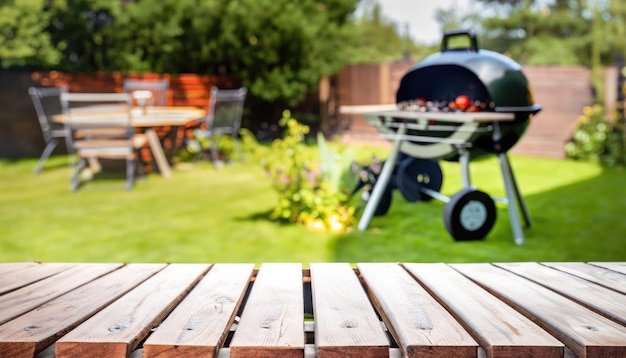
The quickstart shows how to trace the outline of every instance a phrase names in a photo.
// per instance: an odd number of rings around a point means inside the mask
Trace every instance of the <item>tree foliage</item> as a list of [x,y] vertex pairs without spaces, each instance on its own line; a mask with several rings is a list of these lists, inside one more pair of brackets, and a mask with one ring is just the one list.
[[14,0],[0,4],[0,28],[3,36],[0,40],[0,57],[3,67],[15,65],[47,70],[52,69],[67,71],[103,71],[220,74],[240,77],[253,94],[266,101],[280,100],[293,105],[299,102],[316,87],[320,78],[338,71],[349,59],[348,44],[353,43],[354,23],[349,20],[359,0],[304,0],[296,2],[288,0],[88,0],[35,0],[27,2]]
[[350,57],[350,63],[354,64],[365,63],[381,63],[389,61],[401,59],[409,55],[413,57],[422,57],[428,49],[417,46],[410,37],[407,31],[403,31],[397,27],[402,26],[386,18],[382,15],[381,6],[377,3],[365,3],[362,7],[362,13],[356,18],[355,41],[352,54]]
[[[614,60],[616,53],[623,50],[623,23],[626,7],[618,0],[554,0],[549,2],[534,0],[476,0],[490,10],[491,16],[483,16],[482,24],[484,43],[496,51],[507,53],[521,63],[535,65],[584,65],[591,66],[595,63],[609,63]],[[595,50],[597,58],[593,60]]]
[[42,11],[46,1],[42,0],[34,1],[6,0],[0,3],[0,66],[6,68],[14,66],[28,66],[43,67],[57,64],[61,59],[61,52],[52,44],[50,34],[45,30],[51,19],[51,12]]

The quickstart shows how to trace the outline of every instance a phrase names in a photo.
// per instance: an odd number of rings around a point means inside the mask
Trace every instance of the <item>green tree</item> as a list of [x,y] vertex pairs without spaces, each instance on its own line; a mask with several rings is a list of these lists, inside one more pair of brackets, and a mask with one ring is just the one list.
[[146,71],[176,73],[185,72],[239,76],[253,94],[266,101],[282,101],[292,106],[303,100],[308,93],[315,89],[320,78],[334,73],[347,62],[346,45],[352,42],[353,23],[348,20],[356,5],[357,0],[307,0],[296,2],[285,0],[144,0],[140,2],[127,4],[110,33],[116,44],[110,60],[122,71]]
[[[0,67],[8,68],[12,66],[29,67],[43,67],[57,64],[61,58],[61,51],[52,44],[50,33],[46,31],[51,15],[47,8],[50,1],[40,0],[27,1],[13,0],[5,0],[0,3]],[[53,6],[60,1],[52,1]]]
[[365,63],[381,63],[393,60],[401,59],[407,55],[418,56],[423,55],[424,50],[416,45],[410,37],[407,30],[403,32],[399,29],[399,25],[391,20],[384,18],[379,3],[365,3],[362,7],[362,12],[360,16],[356,18],[356,33],[354,45],[350,63],[354,64]]
[[62,59],[54,68],[63,71],[86,72],[107,71],[111,70],[109,54],[110,49],[115,49],[115,44],[108,34],[115,25],[116,21],[122,10],[122,2],[107,0],[58,0],[46,10],[50,15],[50,21],[46,30],[50,34],[53,45],[62,51]]

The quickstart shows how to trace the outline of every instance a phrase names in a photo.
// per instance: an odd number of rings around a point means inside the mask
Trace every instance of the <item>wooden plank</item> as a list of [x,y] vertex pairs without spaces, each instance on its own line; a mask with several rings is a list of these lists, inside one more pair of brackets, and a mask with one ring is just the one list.
[[420,281],[425,285],[430,292],[467,328],[480,343],[489,357],[508,357],[513,356],[536,357],[562,357],[564,353],[564,345],[524,316],[447,265],[441,264],[403,264]]
[[4,295],[0,296],[0,325],[74,289],[122,266],[121,264],[82,264],[73,266],[66,270],[22,288],[10,292]]
[[592,311],[557,293],[508,271],[488,264],[455,264],[451,266],[483,287],[525,315],[558,339],[580,357],[626,357],[626,327],[599,315]]
[[454,318],[417,282],[399,265],[395,263],[358,264],[357,267],[366,285],[370,297],[378,309],[388,327],[406,356],[411,357],[420,357],[425,355],[459,357],[476,357],[478,346],[476,342]]
[[626,275],[626,262],[590,262],[589,264],[609,269]]
[[0,267],[0,295],[25,286],[54,275],[75,265],[74,264],[62,263],[45,263],[41,264],[37,263],[21,263],[17,264],[5,264]]
[[[617,292],[580,278],[572,276],[566,273],[535,263],[527,262],[529,263],[504,263],[496,264],[496,266],[506,269],[563,295],[581,304],[606,317],[626,325],[626,295]],[[626,275],[623,281],[626,285]]]
[[120,296],[163,268],[164,264],[132,264],[96,279],[76,289],[56,298],[25,314],[0,326],[0,357],[32,357],[41,352],[56,340]]
[[40,265],[40,263],[38,262],[0,262],[0,277],[12,271],[16,270],[20,270],[29,267]]
[[243,298],[254,268],[254,264],[215,264],[208,273],[147,340],[144,345],[144,357],[167,357],[190,356],[215,357],[227,335]]
[[360,282],[353,269],[346,263],[318,263],[310,265],[315,327],[316,348],[320,357],[387,357],[389,353],[390,343],[372,306]]
[[302,264],[277,264],[271,263],[262,265],[257,275],[230,345],[230,353],[232,357],[302,357],[304,353],[304,314],[302,268]]
[[56,357],[125,357],[130,354],[148,334],[151,329],[156,326],[201,278],[208,269],[210,265],[190,264],[171,264],[108,306],[57,341]]
[[571,262],[557,263],[543,262],[542,264],[553,268],[587,280],[622,293],[626,294],[626,275],[604,268],[580,262]]

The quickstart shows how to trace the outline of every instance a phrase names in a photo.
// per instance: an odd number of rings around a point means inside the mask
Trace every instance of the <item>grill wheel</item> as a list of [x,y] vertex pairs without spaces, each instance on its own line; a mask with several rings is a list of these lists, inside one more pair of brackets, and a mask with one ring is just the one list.
[[496,220],[496,209],[495,204],[490,195],[470,187],[463,189],[452,196],[444,209],[444,221],[446,228],[452,237],[457,241],[482,240],[491,230]]
[[443,173],[437,161],[412,157],[407,157],[400,162],[397,169],[397,187],[408,202],[427,201],[434,199],[429,195],[423,192],[421,188],[424,188],[439,192],[442,186],[443,180]]

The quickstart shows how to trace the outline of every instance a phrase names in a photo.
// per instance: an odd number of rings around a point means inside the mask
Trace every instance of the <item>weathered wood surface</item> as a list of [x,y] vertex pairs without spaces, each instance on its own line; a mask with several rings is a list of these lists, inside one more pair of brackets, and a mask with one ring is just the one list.
[[190,264],[169,265],[136,288],[105,308],[63,337],[57,343],[56,352],[57,358],[98,357],[124,357],[137,347],[142,338],[147,336],[148,332],[160,322],[197,282],[208,269],[208,265]]
[[311,285],[315,320],[316,348],[320,355],[326,357],[380,357],[388,355],[389,349],[389,344],[376,313],[372,307],[365,292],[350,266],[342,263],[329,263],[325,264],[311,264]]
[[611,270],[619,272],[623,274],[626,274],[626,262],[612,262],[608,263],[600,262],[591,262],[590,264],[601,267]]
[[363,263],[353,267],[345,263],[316,263],[304,271],[301,264],[264,264],[257,270],[250,264],[123,264],[31,263],[0,263],[0,357],[62,358],[67,357],[219,357],[483,357],[626,357],[626,325],[624,318],[626,276],[623,263],[517,263],[471,264]]
[[259,271],[245,306],[230,346],[231,357],[302,357],[304,353],[304,312],[302,268],[301,264],[263,264]]
[[3,294],[13,290],[54,275],[71,267],[73,264],[51,263],[47,264],[27,263],[20,265],[16,263],[6,263],[0,265],[0,277],[2,277],[2,281],[0,281],[0,294]]
[[566,345],[579,357],[626,357],[626,327],[608,319],[550,289],[496,266],[480,264],[464,264],[462,265],[451,265],[456,269],[535,322]]
[[229,331],[242,300],[253,272],[254,266],[250,264],[216,264],[172,313],[156,330],[149,338],[144,345],[144,353],[148,356],[160,357],[193,356],[212,357],[216,356]]
[[405,355],[409,357],[420,357],[426,354],[442,356],[467,357],[476,357],[478,346],[476,342],[445,308],[440,305],[433,297],[400,266],[396,264],[359,264],[357,267],[370,293],[370,297],[375,297],[374,303]]
[[514,263],[512,264],[496,264],[496,266],[506,269],[552,290],[575,301],[604,316],[626,325],[626,296],[623,294],[577,277],[572,276],[558,271],[551,268],[534,263]]
[[553,268],[587,280],[598,284],[610,289],[626,294],[626,284],[623,280],[625,273],[621,273],[605,269],[604,268],[579,262],[566,262],[564,263],[542,263],[542,264]]
[[74,265],[59,273],[33,283],[21,289],[12,291],[2,296],[0,303],[0,324],[7,322],[7,321],[31,310],[84,284],[115,269],[122,265],[116,264],[85,264],[81,265]]
[[32,357],[100,310],[143,281],[166,266],[161,264],[132,264],[119,269],[54,299],[23,315],[0,326],[0,357]]
[[405,264],[404,266],[454,314],[476,338],[489,356],[511,356],[515,354],[526,357],[561,357],[564,353],[564,345],[540,328],[530,320],[447,265],[441,264]]

